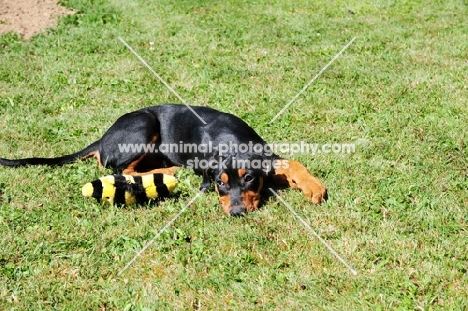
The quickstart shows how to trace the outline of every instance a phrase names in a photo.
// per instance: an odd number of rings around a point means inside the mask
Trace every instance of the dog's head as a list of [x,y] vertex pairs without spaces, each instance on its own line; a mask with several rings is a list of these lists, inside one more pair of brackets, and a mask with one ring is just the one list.
[[269,160],[265,160],[262,156],[255,154],[239,154],[220,157],[216,160],[218,164],[216,168],[212,169],[209,173],[211,178],[215,183],[215,189],[219,196],[219,199],[225,213],[232,216],[239,216],[247,212],[253,212],[259,208],[261,196],[261,192],[264,186],[271,164]]

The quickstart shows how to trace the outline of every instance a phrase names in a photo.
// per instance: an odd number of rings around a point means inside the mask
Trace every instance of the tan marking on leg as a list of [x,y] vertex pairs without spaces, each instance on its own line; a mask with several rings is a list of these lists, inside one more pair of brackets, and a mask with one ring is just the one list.
[[126,169],[123,170],[122,174],[129,175],[133,175],[136,173],[135,169],[138,164],[142,161],[147,154],[146,153],[140,156],[140,157],[129,164]]
[[159,135],[158,134],[154,134],[150,141],[150,144],[154,144],[157,140],[159,137]]
[[81,156],[81,160],[83,160],[87,159],[91,157],[94,157],[98,162],[98,164],[99,168],[103,168],[103,164],[102,164],[100,156],[100,152],[97,150],[95,150],[86,155],[82,157]]
[[302,165],[298,161],[281,159],[276,161],[275,162],[274,167],[276,167],[275,171],[274,180],[277,185],[283,187],[288,186],[292,188],[299,188],[309,200],[316,204],[322,203],[326,197],[326,190],[325,186]]
[[126,174],[134,176],[142,176],[152,174],[164,174],[174,176],[176,172],[181,168],[177,166],[172,166],[174,167],[162,168],[155,169],[145,172],[137,172],[135,171],[131,172],[127,172],[127,174],[124,170],[123,174]]
[[[164,174],[174,176],[176,171],[181,168],[177,166],[174,166],[166,168],[159,168],[144,172],[137,172],[135,169],[137,166],[143,159],[147,154],[144,154],[136,160],[131,163],[130,164],[121,174],[125,174],[135,176],[142,176],[152,174]],[[149,144],[154,144],[158,140],[159,136],[158,134],[154,134],[150,140]]]

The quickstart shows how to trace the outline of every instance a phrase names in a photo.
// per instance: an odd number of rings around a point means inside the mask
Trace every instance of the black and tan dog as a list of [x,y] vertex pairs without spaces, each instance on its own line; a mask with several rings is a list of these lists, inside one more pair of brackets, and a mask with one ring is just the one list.
[[211,108],[170,104],[162,104],[135,111],[124,115],[117,120],[100,139],[82,150],[72,154],[54,158],[31,158],[12,160],[0,158],[0,165],[16,167],[30,165],[62,165],[80,159],[95,157],[100,166],[112,168],[116,174],[140,175],[159,173],[174,175],[177,168],[183,166],[191,168],[198,174],[203,176],[203,182],[200,189],[207,190],[213,180],[224,211],[229,215],[236,215],[257,210],[259,206],[262,190],[269,186],[299,188],[309,200],[316,204],[322,203],[326,198],[326,187],[302,165],[296,161],[283,159],[273,153],[265,141],[250,127],[243,121],[234,115],[220,112]]

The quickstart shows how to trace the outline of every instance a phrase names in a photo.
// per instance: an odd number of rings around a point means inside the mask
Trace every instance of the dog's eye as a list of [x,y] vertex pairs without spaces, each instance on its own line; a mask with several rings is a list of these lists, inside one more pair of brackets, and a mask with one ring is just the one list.
[[249,174],[248,174],[244,176],[244,181],[247,182],[251,182],[254,178],[255,177]]
[[225,183],[220,179],[219,178],[216,182],[218,186],[225,186]]

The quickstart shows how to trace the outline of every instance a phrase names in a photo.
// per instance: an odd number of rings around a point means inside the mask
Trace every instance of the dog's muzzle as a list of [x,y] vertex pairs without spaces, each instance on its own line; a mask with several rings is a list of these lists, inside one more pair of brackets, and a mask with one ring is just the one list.
[[247,212],[246,208],[245,208],[242,206],[234,206],[231,208],[230,215],[233,216],[238,216],[236,217],[242,216]]

